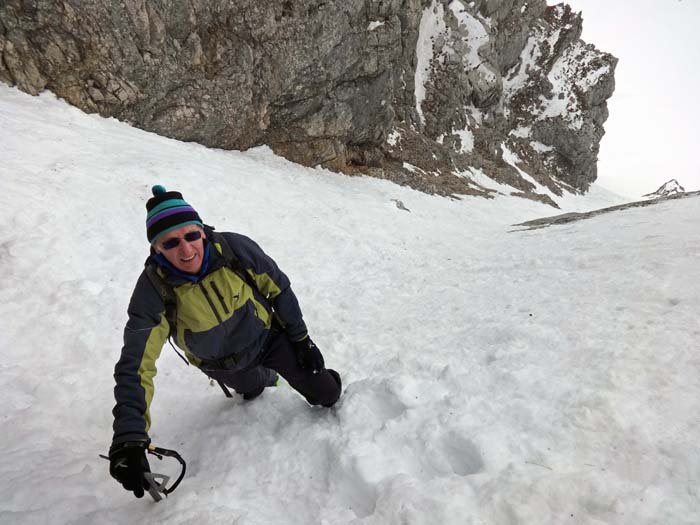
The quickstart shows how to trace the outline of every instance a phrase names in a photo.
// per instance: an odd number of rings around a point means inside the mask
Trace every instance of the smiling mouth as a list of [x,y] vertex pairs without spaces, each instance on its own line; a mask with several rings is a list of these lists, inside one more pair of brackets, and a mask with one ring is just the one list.
[[189,262],[193,260],[196,256],[196,253],[194,253],[191,257],[187,258],[181,258],[181,261],[185,262]]

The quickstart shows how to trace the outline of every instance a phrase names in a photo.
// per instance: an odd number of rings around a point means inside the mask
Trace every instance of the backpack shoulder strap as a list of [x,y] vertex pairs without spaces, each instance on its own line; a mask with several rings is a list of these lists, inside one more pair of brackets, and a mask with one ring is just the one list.
[[228,266],[240,277],[255,291],[261,295],[263,295],[254,279],[250,274],[243,266],[240,261],[234,253],[224,235],[217,232],[211,231],[209,235],[211,236],[211,240],[221,246],[222,255],[227,262]]
[[189,366],[189,362],[174,346],[171,339],[176,333],[177,306],[175,294],[172,288],[158,272],[155,264],[147,259],[145,266],[145,271],[147,276],[154,287],[160,294],[164,302],[165,308],[165,316],[169,326],[168,340],[173,349],[182,360]]
[[145,267],[146,274],[152,284],[159,293],[165,304],[165,315],[170,327],[170,332],[169,337],[175,333],[176,315],[176,300],[174,292],[172,288],[158,272],[155,264],[147,260]]
[[174,292],[171,286],[167,284],[164,278],[158,273],[156,265],[149,261],[147,261],[145,267],[146,274],[152,284],[159,293],[165,304],[166,310],[166,317],[170,322],[171,314],[170,310],[174,311],[176,304]]

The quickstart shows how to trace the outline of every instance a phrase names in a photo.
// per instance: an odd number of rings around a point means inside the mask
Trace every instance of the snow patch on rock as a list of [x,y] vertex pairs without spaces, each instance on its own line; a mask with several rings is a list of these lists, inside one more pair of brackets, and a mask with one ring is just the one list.
[[387,143],[394,148],[401,137],[401,135],[398,130],[394,129],[388,136],[387,139]]
[[479,50],[483,45],[488,43],[489,37],[488,32],[481,21],[467,11],[461,1],[457,0],[453,0],[448,6],[457,20],[460,26],[464,28],[469,36],[463,39],[468,45],[468,52],[465,57],[465,67],[471,69],[478,68],[482,61],[479,55]]
[[426,93],[425,84],[430,78],[430,72],[431,62],[434,56],[434,39],[442,32],[446,30],[443,5],[434,0],[431,5],[424,10],[422,15],[420,24],[416,50],[416,63],[414,88],[416,109],[422,124],[426,124],[422,109],[422,104],[425,98]]

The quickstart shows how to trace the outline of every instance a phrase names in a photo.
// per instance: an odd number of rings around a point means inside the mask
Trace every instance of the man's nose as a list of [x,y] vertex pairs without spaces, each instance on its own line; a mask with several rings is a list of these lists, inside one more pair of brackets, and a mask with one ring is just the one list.
[[180,252],[186,254],[191,255],[194,250],[195,250],[194,246],[187,241],[183,239],[180,244]]

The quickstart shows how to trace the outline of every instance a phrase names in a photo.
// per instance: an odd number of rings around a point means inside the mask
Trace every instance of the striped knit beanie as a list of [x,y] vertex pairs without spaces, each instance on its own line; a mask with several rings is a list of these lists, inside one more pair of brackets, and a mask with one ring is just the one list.
[[147,212],[146,224],[148,240],[152,246],[161,235],[170,231],[186,225],[193,224],[204,226],[198,214],[183,198],[181,193],[173,191],[167,191],[162,185],[157,185],[152,188],[153,197],[148,200],[146,204]]

